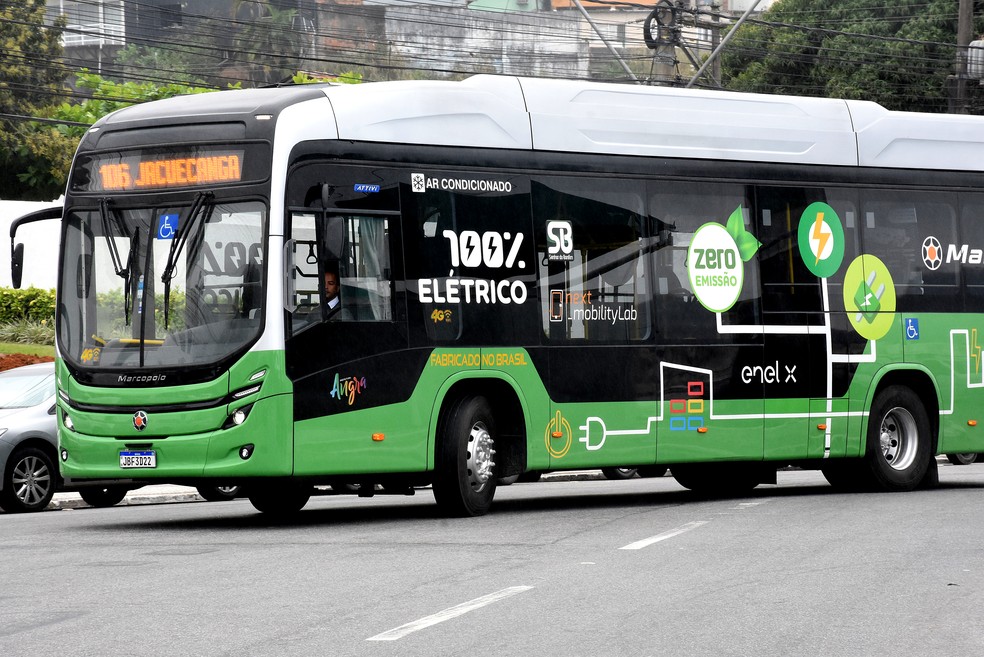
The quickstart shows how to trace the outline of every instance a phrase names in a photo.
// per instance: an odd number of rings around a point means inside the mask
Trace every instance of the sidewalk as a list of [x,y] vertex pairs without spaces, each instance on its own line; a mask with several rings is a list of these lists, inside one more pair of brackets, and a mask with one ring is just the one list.
[[[125,498],[115,506],[179,502],[205,502],[193,487],[167,484],[160,485],[148,485],[128,492]],[[46,510],[92,508],[83,501],[78,492],[57,492]],[[554,472],[543,475],[541,481],[568,481],[605,479],[599,470]]]

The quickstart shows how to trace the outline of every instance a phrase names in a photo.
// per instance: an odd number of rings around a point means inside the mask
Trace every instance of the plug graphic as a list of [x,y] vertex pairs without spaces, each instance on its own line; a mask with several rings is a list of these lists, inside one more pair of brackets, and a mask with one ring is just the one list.
[[874,321],[881,306],[880,299],[884,293],[886,288],[884,284],[879,285],[877,291],[873,291],[872,286],[875,284],[876,272],[872,271],[869,275],[866,281],[861,284],[855,294],[854,300],[858,308],[856,319],[859,323],[863,318],[870,324]]

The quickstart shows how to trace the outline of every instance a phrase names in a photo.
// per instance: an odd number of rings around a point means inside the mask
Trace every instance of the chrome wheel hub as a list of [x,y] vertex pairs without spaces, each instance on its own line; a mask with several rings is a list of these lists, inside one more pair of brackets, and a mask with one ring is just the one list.
[[36,457],[30,456],[20,461],[15,467],[12,474],[12,483],[15,496],[26,505],[38,504],[47,494],[52,484],[52,479],[50,471],[42,460]]
[[474,492],[480,492],[492,477],[493,468],[495,464],[493,459],[495,452],[493,439],[484,423],[476,422],[472,427],[468,439],[466,462],[468,484]]
[[919,437],[914,418],[909,411],[901,407],[895,407],[888,411],[884,416],[881,422],[879,436],[879,441],[882,454],[889,466],[896,470],[903,470],[911,466],[916,456]]

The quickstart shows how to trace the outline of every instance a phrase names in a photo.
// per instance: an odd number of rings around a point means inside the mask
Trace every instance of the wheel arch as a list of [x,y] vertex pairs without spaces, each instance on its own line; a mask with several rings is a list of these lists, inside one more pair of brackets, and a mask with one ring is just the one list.
[[501,476],[525,472],[527,460],[527,438],[532,430],[530,416],[525,398],[516,382],[502,372],[492,371],[475,371],[451,376],[438,392],[429,423],[428,436],[427,469],[432,471],[436,466],[437,437],[441,418],[454,403],[461,398],[473,395],[485,397],[490,404],[498,432],[496,453]]
[[940,441],[940,401],[938,388],[934,378],[928,370],[920,366],[914,366],[882,370],[872,383],[865,401],[865,409],[869,409],[863,417],[861,428],[861,451],[860,456],[864,456],[866,445],[864,438],[867,434],[868,424],[871,420],[870,411],[876,397],[889,387],[897,385],[906,387],[913,391],[920,399],[924,405],[930,423],[931,435],[931,450],[933,455],[937,454]]

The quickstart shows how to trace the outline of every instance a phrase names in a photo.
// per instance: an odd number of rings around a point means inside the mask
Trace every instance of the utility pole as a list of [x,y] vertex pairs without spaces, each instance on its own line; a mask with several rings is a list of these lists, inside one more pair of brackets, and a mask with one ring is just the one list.
[[[720,43],[721,38],[720,33],[720,19],[721,5],[719,0],[713,0],[711,7],[713,24],[711,28],[711,39],[712,52],[716,51]],[[721,62],[719,58],[715,58],[712,65],[711,76],[720,87],[721,79]]]
[[958,13],[956,78],[951,86],[951,97],[952,101],[949,109],[951,113],[964,114],[968,112],[968,67],[969,45],[972,39],[973,15],[973,0],[959,0]]

